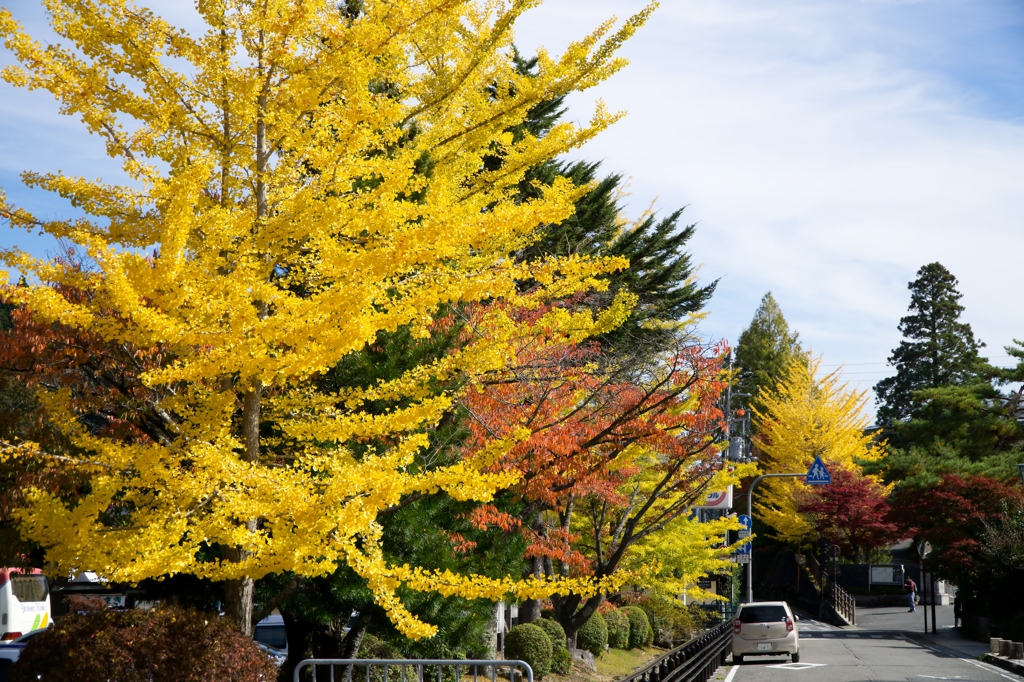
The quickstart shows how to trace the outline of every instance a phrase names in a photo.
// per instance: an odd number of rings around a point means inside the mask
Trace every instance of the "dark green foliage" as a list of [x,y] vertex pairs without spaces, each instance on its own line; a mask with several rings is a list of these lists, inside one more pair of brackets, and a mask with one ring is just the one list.
[[649,620],[643,609],[637,606],[628,606],[621,609],[628,619],[630,631],[629,638],[629,649],[641,648],[651,645],[653,638],[653,631]]
[[[886,481],[912,488],[920,504],[927,506],[930,490],[946,474],[1006,481],[1015,478],[1016,464],[1024,454],[1024,423],[1021,412],[1020,393],[1003,394],[994,384],[1024,380],[1024,360],[1017,369],[996,370],[977,354],[983,344],[975,340],[969,324],[959,321],[962,311],[956,278],[938,262],[923,266],[909,286],[912,295],[909,313],[898,325],[905,338],[889,358],[897,373],[876,385],[879,406],[878,421],[891,448],[885,459],[867,466],[868,472],[881,474]],[[1024,358],[1024,348],[1010,347],[1008,353]]]
[[[574,215],[561,223],[542,227],[538,240],[517,255],[522,260],[538,259],[550,255],[584,255],[621,256],[629,260],[630,269],[609,275],[610,291],[592,296],[588,304],[598,307],[607,304],[618,291],[625,289],[639,295],[639,302],[631,315],[619,328],[599,339],[608,350],[631,353],[657,353],[672,341],[672,332],[644,326],[650,321],[675,321],[703,308],[713,293],[718,281],[700,287],[692,277],[695,271],[690,255],[683,249],[695,232],[695,224],[680,225],[683,210],[679,209],[662,218],[650,213],[625,230],[619,221],[623,209],[618,199],[623,189],[623,175],[614,174],[598,178],[600,163],[579,161],[570,163],[551,160],[529,169],[519,187],[524,200],[540,196],[538,185],[550,185],[559,176],[568,178],[578,186],[594,183],[593,189],[576,202]],[[557,98],[533,107],[527,121],[514,133],[543,137],[564,115],[564,98]],[[523,74],[533,73],[537,59],[525,60],[516,54],[517,66]]]
[[957,280],[943,265],[935,262],[923,266],[917,273],[917,278],[907,286],[911,292],[909,314],[901,319],[898,327],[904,338],[889,358],[889,364],[896,369],[896,374],[881,381],[875,387],[878,405],[878,423],[884,426],[920,416],[920,411],[929,401],[928,396],[918,392],[952,385],[967,386],[986,382],[990,369],[978,353],[983,344],[975,340],[970,325],[959,321],[963,308],[958,302],[962,295],[957,290]]
[[1020,612],[1006,620],[1002,627],[1001,638],[1017,642],[1024,641],[1024,612]]
[[675,638],[674,612],[665,602],[645,599],[637,603],[638,607],[642,609],[646,615],[652,631],[652,642],[660,647],[671,648]]
[[551,641],[553,647],[558,648],[566,648],[566,637],[565,632],[561,625],[552,619],[546,618],[541,618],[533,623],[543,629]]
[[102,611],[85,615],[69,615],[58,620],[52,629],[32,639],[10,671],[10,682],[35,682],[40,679],[56,682],[212,682],[227,680],[242,682],[269,682],[278,678],[278,668],[255,643],[214,614],[169,607],[153,611]]
[[552,671],[559,675],[567,675],[572,672],[573,664],[573,660],[572,655],[567,648],[563,646],[554,648],[552,656]]
[[603,613],[608,629],[608,643],[609,647],[624,650],[629,648],[629,643],[630,625],[627,617],[619,608],[612,608]]
[[608,630],[606,622],[603,616],[596,611],[580,628],[577,632],[577,637],[576,642],[577,648],[591,652],[595,657],[600,656],[606,649],[608,642]]
[[737,373],[731,405],[733,409],[753,407],[762,408],[757,396],[759,392],[773,389],[779,380],[785,376],[788,364],[796,357],[808,359],[798,340],[798,333],[790,331],[789,326],[778,304],[770,292],[764,295],[749,326],[741,332],[736,345],[733,368]]
[[552,642],[543,628],[531,623],[516,626],[510,629],[505,639],[504,657],[509,660],[523,660],[532,667],[536,679],[542,678],[551,671],[552,657]]

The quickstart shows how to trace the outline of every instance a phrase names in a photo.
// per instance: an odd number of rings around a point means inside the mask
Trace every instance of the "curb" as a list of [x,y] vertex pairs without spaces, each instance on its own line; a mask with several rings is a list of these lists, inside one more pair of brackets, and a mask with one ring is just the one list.
[[991,664],[1018,675],[1024,676],[1024,663],[1013,660],[991,653],[987,653],[982,656],[983,661]]
[[910,632],[905,632],[904,634],[908,640],[914,641],[920,643],[926,643],[940,650],[949,655],[960,658],[966,657],[969,658],[978,658],[978,654],[966,652],[955,648],[946,643],[938,642],[928,637],[922,633]]

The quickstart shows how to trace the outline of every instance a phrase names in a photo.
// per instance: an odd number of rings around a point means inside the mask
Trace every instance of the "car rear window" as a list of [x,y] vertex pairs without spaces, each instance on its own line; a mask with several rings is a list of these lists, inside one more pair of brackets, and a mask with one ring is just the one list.
[[739,620],[744,623],[755,623],[783,621],[788,617],[785,608],[780,605],[760,605],[758,606],[744,606],[741,610],[739,616]]
[[287,641],[285,628],[283,624],[279,625],[275,624],[273,625],[257,625],[255,629],[255,640],[267,646],[282,649],[287,646]]
[[14,596],[21,602],[36,602],[45,601],[48,595],[48,585],[45,576],[39,575],[12,575],[10,579]]

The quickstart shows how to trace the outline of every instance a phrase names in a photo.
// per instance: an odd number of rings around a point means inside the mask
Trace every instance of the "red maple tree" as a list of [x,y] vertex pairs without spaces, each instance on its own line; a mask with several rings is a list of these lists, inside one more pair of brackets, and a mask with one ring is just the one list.
[[887,519],[890,509],[885,490],[874,480],[842,467],[834,465],[831,485],[817,486],[810,492],[810,498],[797,508],[800,513],[809,515],[817,532],[828,539],[831,544],[839,546],[843,555],[858,560],[867,561],[871,550],[889,546],[906,536],[907,532],[894,522]]
[[1004,482],[986,476],[945,473],[936,484],[928,489],[906,487],[897,489],[893,496],[891,518],[906,528],[916,529],[918,535],[935,548],[929,562],[939,573],[959,585],[971,582],[984,572],[982,546],[987,525],[993,525],[1007,514],[1024,508],[1024,492],[1018,482]]

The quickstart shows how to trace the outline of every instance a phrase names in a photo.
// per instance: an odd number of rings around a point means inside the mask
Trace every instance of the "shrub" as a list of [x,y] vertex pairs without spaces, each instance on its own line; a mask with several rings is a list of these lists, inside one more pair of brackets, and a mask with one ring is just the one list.
[[252,640],[215,615],[176,607],[168,607],[153,611],[110,611],[66,616],[56,621],[54,627],[30,641],[10,671],[10,682],[35,682],[39,679],[58,681],[71,680],[78,682],[218,682],[225,680],[241,682],[272,682],[278,678],[278,668]]
[[543,629],[548,636],[554,649],[561,648],[566,648],[566,636],[564,630],[560,624],[551,619],[545,618],[541,618],[533,623]]
[[573,664],[572,654],[568,651],[567,647],[557,647],[553,650],[552,661],[552,671],[560,675],[567,675],[572,672]]
[[629,623],[629,649],[649,646],[653,639],[653,632],[649,620],[643,610],[637,606],[628,606],[620,610],[627,616]]
[[540,679],[551,670],[552,658],[552,648],[551,641],[545,631],[534,623],[518,625],[510,629],[505,639],[505,658],[511,660],[521,660],[529,664],[533,671],[536,679]]
[[608,632],[608,643],[609,647],[619,649],[629,649],[629,643],[630,627],[628,617],[618,608],[614,608],[603,611],[603,615],[606,621]]
[[667,648],[671,648],[676,638],[676,631],[674,619],[673,607],[651,599],[643,599],[635,605],[643,610],[648,619],[652,632],[652,640],[656,645]]
[[652,627],[654,644],[667,648],[689,640],[703,630],[704,612],[697,604],[687,607],[677,598],[656,592],[638,599],[636,605],[643,609]]
[[608,631],[606,622],[603,616],[599,613],[595,612],[580,628],[577,633],[576,643],[578,648],[591,652],[595,657],[599,656],[605,651],[608,641]]

